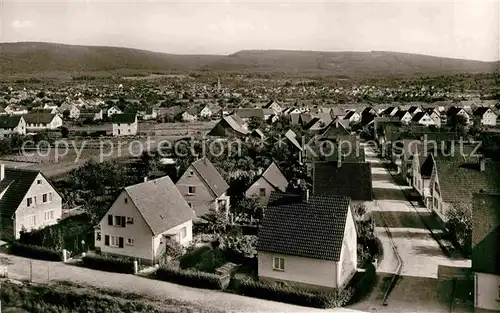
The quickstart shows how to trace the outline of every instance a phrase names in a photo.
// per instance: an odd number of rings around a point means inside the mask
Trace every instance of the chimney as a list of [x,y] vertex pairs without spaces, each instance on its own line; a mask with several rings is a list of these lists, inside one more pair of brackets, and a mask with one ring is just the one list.
[[0,181],[3,181],[5,177],[5,166],[6,165],[2,164],[0,166]]
[[303,201],[307,203],[308,202],[309,202],[310,191],[308,188],[304,190],[303,193]]
[[144,182],[147,182],[148,181],[148,177],[146,175],[144,178]]
[[[479,159],[480,171],[483,172],[485,171],[485,157],[483,156],[482,155]],[[2,171],[3,173],[3,170]],[[2,176],[3,178],[3,175]]]

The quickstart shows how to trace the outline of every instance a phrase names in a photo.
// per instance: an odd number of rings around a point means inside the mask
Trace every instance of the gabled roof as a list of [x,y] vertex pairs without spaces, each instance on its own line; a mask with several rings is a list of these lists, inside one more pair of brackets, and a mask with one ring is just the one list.
[[385,109],[381,112],[381,115],[385,116],[389,116],[395,114],[394,110],[395,112],[395,109],[397,113],[398,108],[393,106],[392,106],[390,107],[389,107]]
[[256,137],[261,138],[261,139],[265,137],[264,133],[259,129],[254,129],[253,131],[252,129],[251,136],[252,136]]
[[491,109],[488,107],[479,107],[474,111],[473,115],[476,116],[482,116],[489,110]]
[[339,261],[350,202],[349,198],[338,196],[324,196],[310,195],[307,202],[303,201],[301,195],[273,192],[270,197],[264,218],[259,229],[258,237],[257,250],[317,259],[333,261]]
[[244,124],[242,120],[236,115],[229,115],[231,116],[226,116],[221,119],[207,135],[212,136],[217,136],[226,135],[222,133],[221,132],[220,128],[224,129],[228,127],[233,130],[237,133],[245,136],[249,134],[250,132],[242,125]]
[[357,112],[353,111],[348,111],[344,117],[344,120],[348,120]]
[[470,157],[465,157],[457,155],[453,157],[434,155],[435,165],[432,174],[437,173],[440,185],[442,198],[444,202],[450,203],[459,202],[465,204],[470,204],[472,200],[472,194],[481,190],[485,192],[500,192],[500,163],[485,160],[485,172],[479,171],[479,162],[478,158]]
[[4,129],[13,128],[17,127],[23,117],[19,115],[15,115],[11,116],[0,116],[0,128]]
[[56,114],[44,113],[28,113],[30,114],[23,115],[24,119],[27,124],[47,124],[51,123],[54,118],[55,118]]
[[301,151],[303,151],[303,149],[301,145],[297,140],[297,136],[290,128],[285,134],[285,138],[287,138],[295,147]]
[[492,274],[496,275],[500,275],[500,246],[498,241],[500,238],[500,194],[473,193],[472,218],[472,267],[473,271]]
[[396,112],[394,116],[399,118],[400,120],[407,114],[405,113],[409,113],[408,111],[404,110],[398,110],[400,111]]
[[332,122],[326,127],[325,131],[321,134],[321,138],[324,139],[336,139],[340,136],[345,136],[350,134],[350,133],[346,128],[340,121],[341,120],[337,120]]
[[332,162],[315,162],[313,170],[313,193],[320,195],[334,195],[350,197],[353,200],[360,200],[369,201],[373,200],[371,167],[369,162],[362,163],[346,162],[342,161],[339,165],[337,160]]
[[125,113],[121,114],[116,114],[112,115],[112,123],[119,123],[130,124],[135,122],[136,120],[136,114],[134,113]]
[[155,236],[194,218],[193,210],[189,206],[175,185],[169,177],[165,176],[157,179],[126,187],[125,191],[139,211]]
[[204,157],[192,163],[192,165],[194,168],[205,182],[211,191],[213,192],[216,197],[218,197],[228,190],[229,186],[211,162],[205,157]]
[[273,162],[268,167],[262,174],[260,177],[261,177],[267,181],[273,187],[282,191],[285,191],[287,186],[288,186],[288,181],[281,171],[277,165]]
[[422,109],[418,106],[411,106],[408,110],[408,111],[410,114],[414,114],[417,110]]
[[0,183],[0,193],[5,192],[0,201],[0,215],[6,218],[11,218],[23,200],[27,192],[40,172],[36,170],[18,169],[13,169],[5,168],[5,177]]
[[411,120],[414,122],[419,122],[427,113],[423,111],[422,111],[415,113],[415,114],[412,118]]

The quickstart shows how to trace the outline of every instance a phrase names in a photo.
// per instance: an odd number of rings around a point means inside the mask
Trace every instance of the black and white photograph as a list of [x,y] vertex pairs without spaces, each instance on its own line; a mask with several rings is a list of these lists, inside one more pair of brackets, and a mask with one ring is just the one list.
[[500,312],[500,2],[496,0],[352,0],[273,0],[0,0],[0,313],[310,313],[483,313]]

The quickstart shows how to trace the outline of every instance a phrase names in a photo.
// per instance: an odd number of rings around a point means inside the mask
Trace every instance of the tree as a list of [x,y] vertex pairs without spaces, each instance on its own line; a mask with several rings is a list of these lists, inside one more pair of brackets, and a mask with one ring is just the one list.
[[261,129],[263,125],[263,119],[258,117],[251,117],[249,121],[248,128],[252,130],[257,129]]
[[222,210],[217,210],[213,208],[210,208],[209,212],[202,217],[207,221],[208,232],[209,231],[215,234],[222,234],[226,232],[228,224],[227,215],[226,217],[226,212]]
[[467,206],[460,203],[456,203],[452,205],[450,209],[446,211],[445,215],[447,219],[446,226],[447,228],[457,241],[457,242],[463,249],[465,253],[470,253],[472,248],[471,246],[472,240],[472,210]]
[[64,110],[63,113],[63,118],[66,120],[70,118],[70,111],[68,110]]
[[61,134],[62,138],[68,138],[69,134],[69,130],[68,127],[64,126],[62,127],[61,128]]
[[160,154],[155,151],[144,151],[141,156],[140,159],[138,171],[139,177],[139,179],[150,176],[158,170],[158,167],[160,163]]
[[249,219],[253,221],[259,222],[263,217],[264,207],[258,196],[254,196],[249,198],[243,198],[236,206],[236,214],[240,214]]

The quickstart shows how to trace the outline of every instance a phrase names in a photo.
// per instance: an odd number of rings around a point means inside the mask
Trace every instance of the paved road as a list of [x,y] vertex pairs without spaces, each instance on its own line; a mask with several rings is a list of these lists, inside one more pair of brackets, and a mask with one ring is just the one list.
[[303,307],[277,302],[263,300],[205,289],[198,289],[150,279],[134,275],[113,273],[93,270],[59,262],[50,262],[28,259],[16,256],[0,253],[0,258],[7,266],[9,278],[16,279],[30,279],[30,260],[33,265],[33,281],[37,283],[47,283],[49,275],[51,281],[70,281],[87,284],[97,287],[117,290],[130,293],[143,294],[161,300],[174,299],[196,303],[207,307],[211,307],[230,312],[314,312],[362,313],[362,311],[340,308],[341,309],[323,310]]
[[[372,163],[373,188],[375,200],[366,204],[368,210],[372,212],[377,225],[376,232],[382,243],[384,250],[384,256],[378,267],[379,282],[369,299],[352,307],[358,309],[374,312],[449,312],[453,289],[451,280],[437,280],[438,264],[461,267],[471,267],[470,260],[457,258],[449,259],[443,252],[426,225],[430,226],[435,234],[443,233],[439,224],[426,208],[409,202],[405,196],[400,186],[395,183],[393,178],[384,165],[384,161],[379,158],[373,148],[366,145],[365,149],[367,161]],[[398,267],[399,262],[393,247],[394,247],[402,262],[400,277],[388,298],[388,306],[381,305],[384,293]],[[383,227],[385,221],[387,229]],[[388,235],[388,230],[393,240]]]

